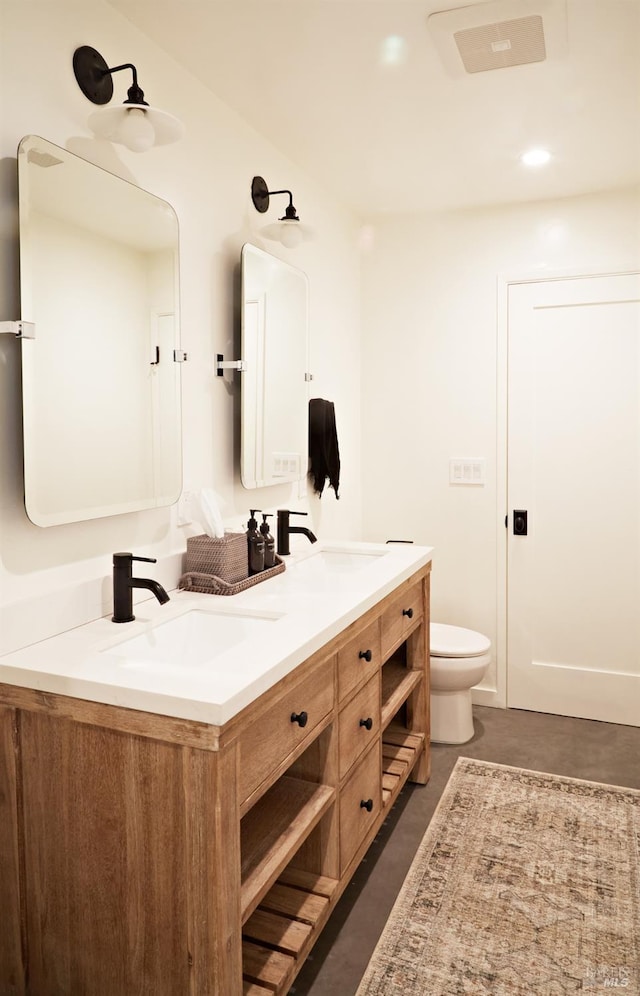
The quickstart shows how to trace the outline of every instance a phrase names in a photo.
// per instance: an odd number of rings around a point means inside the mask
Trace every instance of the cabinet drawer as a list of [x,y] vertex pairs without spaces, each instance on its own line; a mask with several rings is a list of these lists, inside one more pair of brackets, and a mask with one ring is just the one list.
[[409,588],[402,598],[396,600],[382,615],[381,632],[382,656],[384,660],[402,642],[405,636],[423,616],[423,605],[422,582],[418,582]]
[[342,709],[339,716],[339,774],[341,779],[345,776],[356,760],[380,733],[380,684],[379,675],[375,674],[364,687],[356,695],[351,702]]
[[339,700],[343,701],[350,692],[366,680],[378,669],[381,660],[380,647],[380,622],[378,618],[373,623],[364,629],[338,652],[338,688]]
[[334,657],[325,662],[271,705],[266,707],[239,735],[239,768],[240,799],[243,803],[264,781],[286,767],[287,758],[305,741],[311,742],[314,738],[314,731],[334,706]]
[[377,820],[381,809],[381,766],[380,743],[378,742],[365,756],[357,766],[341,792],[340,799],[340,858],[341,874],[345,872],[351,860],[368,832]]

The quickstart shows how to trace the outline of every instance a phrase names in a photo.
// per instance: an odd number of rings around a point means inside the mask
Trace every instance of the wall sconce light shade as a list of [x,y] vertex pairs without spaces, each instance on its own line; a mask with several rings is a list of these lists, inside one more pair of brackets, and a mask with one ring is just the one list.
[[124,105],[117,107],[100,109],[89,116],[88,125],[97,136],[117,144],[123,144],[133,152],[144,152],[155,145],[170,144],[178,140],[184,132],[180,121],[166,112],[146,105]]
[[271,196],[285,194],[289,195],[289,203],[282,218],[260,229],[260,234],[269,239],[279,242],[287,248],[294,248],[303,242],[313,237],[313,232],[310,227],[301,223],[294,205],[291,191],[287,190],[269,191],[265,180],[260,176],[254,176],[252,181],[251,194],[253,204],[258,212],[264,213],[268,210]]
[[113,96],[113,74],[124,69],[131,69],[133,80],[124,103],[117,107],[103,107],[91,114],[88,120],[89,127],[97,136],[118,144],[123,144],[132,151],[139,152],[145,151],[155,145],[168,144],[179,140],[185,131],[182,123],[171,114],[149,105],[144,98],[144,93],[138,84],[136,67],[129,63],[110,68],[99,52],[89,46],[82,46],[75,51],[73,58],[74,75],[82,92],[93,104],[107,105]]

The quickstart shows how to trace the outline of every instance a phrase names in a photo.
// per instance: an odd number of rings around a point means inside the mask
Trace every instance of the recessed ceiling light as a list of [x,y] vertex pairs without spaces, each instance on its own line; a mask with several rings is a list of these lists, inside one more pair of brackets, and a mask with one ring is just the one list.
[[380,64],[388,66],[395,66],[403,64],[406,60],[407,56],[407,43],[403,37],[395,35],[390,35],[385,38],[380,47]]
[[522,163],[527,166],[534,167],[548,164],[551,159],[551,155],[549,151],[544,149],[530,149],[522,154],[520,158]]

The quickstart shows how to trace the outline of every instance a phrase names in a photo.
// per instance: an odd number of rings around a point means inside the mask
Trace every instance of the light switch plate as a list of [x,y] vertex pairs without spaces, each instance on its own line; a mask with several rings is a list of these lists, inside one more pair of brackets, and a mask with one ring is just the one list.
[[484,458],[451,458],[449,462],[449,485],[484,486],[485,482],[485,462]]

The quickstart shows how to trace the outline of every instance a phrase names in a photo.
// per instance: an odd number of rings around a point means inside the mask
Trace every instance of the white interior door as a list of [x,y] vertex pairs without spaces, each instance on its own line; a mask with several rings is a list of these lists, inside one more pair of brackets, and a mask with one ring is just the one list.
[[[508,486],[507,702],[509,706],[640,726],[640,273],[518,283],[509,287],[508,322]],[[528,534],[514,535],[514,510],[528,511]]]

